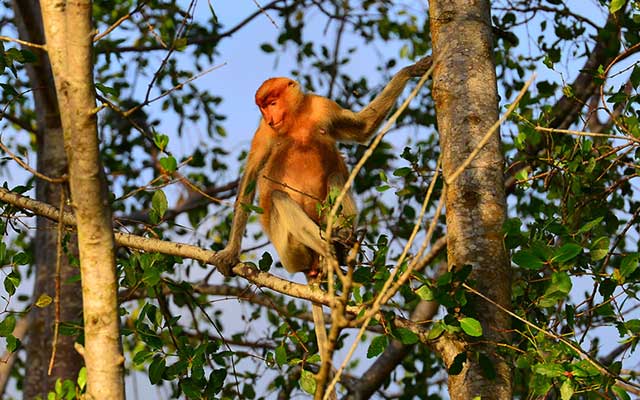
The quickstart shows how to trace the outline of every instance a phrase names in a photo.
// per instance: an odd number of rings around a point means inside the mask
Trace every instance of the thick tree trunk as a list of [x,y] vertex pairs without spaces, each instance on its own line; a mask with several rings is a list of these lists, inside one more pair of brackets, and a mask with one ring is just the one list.
[[111,213],[105,179],[99,155],[92,67],[92,47],[93,29],[91,21],[91,0],[79,0],[71,2],[49,1],[41,3],[48,52],[55,81],[64,135],[64,146],[69,162],[71,200],[76,214],[79,253],[81,266],[85,344],[83,355],[87,369],[87,398],[119,400],[124,398],[123,361],[120,345],[114,246]]
[[[488,0],[431,0],[430,5],[430,19],[436,65],[433,78],[434,83],[433,94],[436,106],[443,156],[443,172],[446,180],[464,162],[493,124],[498,120],[496,75],[492,55],[490,4]],[[446,211],[449,268],[471,265],[473,269],[472,276],[477,290],[502,306],[510,308],[510,270],[508,257],[503,242],[502,226],[505,219],[506,209],[503,174],[503,161],[497,132],[461,175],[447,185]],[[477,342],[450,338],[439,341],[438,348],[447,365],[451,365],[454,357],[461,352],[467,352],[467,360],[461,373],[449,376],[449,391],[452,399],[511,399],[511,367],[497,352],[497,346],[489,344],[507,340],[504,334],[510,326],[510,318],[488,302],[476,297],[470,297],[475,317],[481,321],[484,337]],[[478,355],[486,356],[495,370],[496,378],[490,380],[478,361]]]
[[[52,350],[53,329],[55,318],[55,308],[53,304],[45,308],[34,307],[28,316],[31,320],[26,347],[27,358],[24,387],[24,398],[31,399],[39,395],[46,399],[47,392],[53,391],[56,379],[75,379],[82,364],[81,356],[74,349],[74,337],[59,336],[54,367],[50,376],[48,374],[48,365]],[[36,53],[39,62],[26,65],[33,93],[37,120],[37,170],[51,177],[59,177],[67,173],[67,159],[64,150],[62,130],[54,84],[48,57],[45,52],[38,49],[28,49]],[[43,293],[55,297],[55,281],[57,225],[44,217],[37,217],[37,228],[34,246],[36,266],[36,280],[33,293],[33,299],[37,299]],[[77,294],[80,288],[79,282],[69,282],[71,277],[78,274],[79,270],[71,266],[67,255],[61,254],[61,272],[60,276],[61,288],[60,299],[61,307],[60,322],[76,322],[81,319],[82,299]],[[38,0],[13,0],[13,7],[16,25],[21,39],[34,43],[44,44],[44,33]],[[42,180],[36,180],[36,199],[51,204],[59,206],[61,191],[66,189],[66,185],[52,183]],[[69,252],[77,257],[77,248],[74,234],[67,245]]]

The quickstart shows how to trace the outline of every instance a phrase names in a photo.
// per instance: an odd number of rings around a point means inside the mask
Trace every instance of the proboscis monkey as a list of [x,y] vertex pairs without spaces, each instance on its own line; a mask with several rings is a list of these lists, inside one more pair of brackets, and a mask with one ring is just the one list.
[[[305,272],[310,283],[319,275],[319,257],[330,257],[329,246],[321,236],[320,226],[325,216],[318,214],[318,205],[325,200],[332,187],[341,188],[348,177],[348,170],[336,144],[337,141],[365,142],[372,136],[391,109],[411,77],[421,77],[431,67],[431,57],[425,57],[416,63],[399,71],[376,98],[360,112],[353,112],[322,96],[302,93],[299,83],[287,78],[272,78],[265,81],[257,91],[255,99],[263,117],[252,141],[245,172],[241,180],[234,209],[234,217],[229,242],[212,260],[222,274],[228,276],[237,262],[248,217],[246,206],[254,201],[256,182],[259,194],[259,203],[262,210],[261,223],[277,252],[284,267],[290,272]],[[314,304],[312,308],[319,350],[322,357],[326,348],[326,334],[322,306]],[[347,197],[342,204],[342,214],[346,216],[356,215],[356,208],[352,198]]]

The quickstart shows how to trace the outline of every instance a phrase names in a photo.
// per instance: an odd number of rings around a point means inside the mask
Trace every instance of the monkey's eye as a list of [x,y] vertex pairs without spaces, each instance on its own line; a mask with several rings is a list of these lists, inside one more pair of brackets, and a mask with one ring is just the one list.
[[271,101],[273,102],[269,103],[269,106],[276,106],[276,101]]
[[290,85],[290,87],[295,85],[295,82],[294,81],[290,81],[288,84],[289,87]]

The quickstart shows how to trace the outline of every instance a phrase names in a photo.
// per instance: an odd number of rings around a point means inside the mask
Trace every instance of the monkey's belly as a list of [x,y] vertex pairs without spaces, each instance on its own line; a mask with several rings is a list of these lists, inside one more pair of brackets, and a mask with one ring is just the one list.
[[264,169],[264,178],[260,183],[263,187],[260,191],[261,197],[268,196],[272,190],[282,190],[289,194],[293,200],[302,206],[310,217],[317,221],[318,217],[316,207],[320,203],[326,199],[328,188],[328,177],[346,168],[340,154],[330,146],[320,142],[312,142],[303,146],[298,143],[286,144],[280,147],[270,158]]

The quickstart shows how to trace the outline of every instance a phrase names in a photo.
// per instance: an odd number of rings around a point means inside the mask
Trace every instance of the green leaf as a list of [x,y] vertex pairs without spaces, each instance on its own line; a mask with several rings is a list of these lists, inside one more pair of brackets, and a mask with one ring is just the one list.
[[626,256],[621,260],[620,269],[620,275],[625,278],[628,277],[635,272],[639,265],[639,253],[633,253]]
[[19,339],[14,336],[10,334],[10,335],[6,336],[5,341],[6,339],[6,349],[7,351],[12,353],[16,351],[19,347],[21,343]]
[[598,261],[604,258],[608,254],[609,248],[609,238],[602,236],[594,241],[590,247],[590,255],[592,261]]
[[180,381],[180,387],[187,399],[201,399],[202,395],[201,390],[202,390],[201,386],[194,378],[188,377]]
[[542,297],[539,304],[542,307],[552,307],[559,301],[565,298],[569,293],[572,287],[572,283],[570,277],[564,272],[557,272],[552,275],[551,283]]
[[386,335],[381,335],[374,338],[371,342],[367,351],[367,358],[372,358],[377,356],[383,352],[388,345],[388,339]]
[[401,47],[399,54],[401,58],[408,58],[409,48],[406,44]]
[[275,350],[275,360],[277,364],[281,367],[282,365],[286,364],[287,360],[287,350],[284,344],[279,345]]
[[52,303],[52,299],[51,296],[50,296],[45,293],[42,293],[34,304],[37,308],[42,308],[46,307]]
[[611,389],[620,400],[631,400],[631,398],[627,392],[623,389],[619,387],[615,386],[614,385]]
[[266,252],[264,252],[258,263],[258,266],[261,271],[269,271],[270,268],[273,263],[273,259],[270,253]]
[[0,87],[2,87],[5,94],[17,97],[19,94],[15,89],[13,86],[6,84],[2,83],[4,84],[0,84]]
[[433,340],[437,338],[445,331],[445,327],[441,321],[437,322],[439,323],[434,324],[432,328],[430,329],[428,334],[427,336],[427,340]]
[[304,370],[302,370],[300,380],[300,387],[306,392],[310,394],[315,394],[316,388],[316,381],[314,376],[311,372]]
[[435,295],[434,293],[429,286],[425,285],[423,285],[414,292],[423,300],[426,301],[431,301],[435,299]]
[[271,53],[275,51],[275,49],[271,44],[265,43],[260,46],[260,48],[266,53]]
[[5,319],[1,322],[0,323],[0,337],[6,337],[12,334],[16,325],[16,319],[14,315],[12,314],[8,314]]
[[160,158],[159,163],[164,170],[170,173],[176,172],[177,168],[177,163],[176,159],[172,156],[167,156],[167,157]]
[[150,269],[145,270],[142,277],[142,282],[148,287],[153,287],[157,285],[160,281],[161,279],[161,274],[159,270],[152,268],[148,268]]
[[552,378],[556,377],[563,376],[565,372],[564,368],[560,365],[551,363],[547,364],[538,364],[534,366],[533,371],[535,374],[544,376]]
[[555,251],[555,255],[551,260],[558,263],[566,263],[574,258],[582,252],[582,246],[574,243],[567,243]]
[[544,264],[543,260],[538,257],[533,251],[534,250],[527,249],[526,250],[522,250],[514,254],[512,258],[513,262],[523,268],[534,270],[538,270],[542,268]]
[[400,342],[406,345],[416,344],[419,340],[419,339],[418,335],[406,328],[398,328],[395,333],[394,331],[396,337],[400,340]]
[[215,398],[213,395],[219,392],[222,388],[224,384],[224,381],[227,375],[226,369],[220,367],[220,369],[213,370],[209,376],[209,382],[205,391],[209,396],[206,398]]
[[20,50],[21,56],[22,54],[23,63],[32,63],[38,60],[37,56],[34,53],[28,50]]
[[78,375],[77,382],[78,386],[81,390],[85,388],[87,381],[87,372],[86,367],[82,367],[79,372]]
[[614,13],[621,9],[625,4],[626,0],[612,0],[610,5],[609,8],[611,13]]
[[19,252],[13,256],[13,263],[16,265],[24,265],[31,264],[32,262],[32,257],[31,253]]
[[245,384],[243,388],[242,394],[242,398],[247,399],[254,399],[256,395],[255,390],[251,384]]
[[156,190],[152,197],[152,209],[162,218],[168,208],[168,202],[165,193],[161,190]]
[[151,351],[147,349],[142,349],[136,353],[133,359],[134,364],[138,365],[142,364],[147,361],[147,360],[153,356],[154,352]]
[[153,138],[154,143],[162,152],[165,149],[169,142],[169,137],[166,135],[158,133],[156,133]]
[[561,386],[560,391],[562,400],[570,400],[573,395],[574,391],[572,383],[570,380],[565,380]]
[[16,289],[19,285],[21,280],[20,277],[16,271],[11,271],[5,278],[3,283],[6,291],[11,296],[16,293]]
[[630,76],[630,83],[631,81],[633,87],[636,88],[640,85],[640,67],[636,64],[634,67]]
[[[316,353],[307,358],[307,362],[310,363],[319,363],[321,362],[321,358],[319,354],[317,353]],[[294,364],[293,362],[292,365]],[[301,359],[300,361],[302,361]]]
[[166,368],[166,362],[164,358],[160,357],[156,357],[152,362],[149,367],[149,378],[150,382],[154,385],[159,383]]
[[470,317],[466,317],[459,320],[461,328],[466,334],[470,336],[477,337],[482,336],[482,329],[481,325],[479,321]]
[[624,324],[625,328],[631,332],[635,335],[638,335],[640,332],[640,319],[631,319],[625,322]]
[[529,169],[525,168],[523,168],[516,173],[515,178],[519,181],[525,181],[528,179],[529,173]]
[[588,222],[579,229],[577,233],[579,234],[588,232],[590,231],[597,226],[599,226],[603,219],[603,217],[599,217],[595,219],[589,222]]
[[174,48],[178,51],[185,51],[183,50],[187,47],[188,41],[187,43],[187,38],[183,37],[179,38],[177,38],[174,42]]
[[396,169],[393,173],[394,176],[403,177],[404,177],[408,175],[412,172],[412,169],[409,167],[403,167]]
[[372,271],[372,269],[368,267],[361,267],[357,269],[356,269],[354,273],[352,278],[354,282],[359,283],[366,283],[370,282],[373,278]]
[[115,89],[99,83],[96,83],[95,85],[97,89],[103,93],[115,96],[116,97],[118,96],[118,92]]

